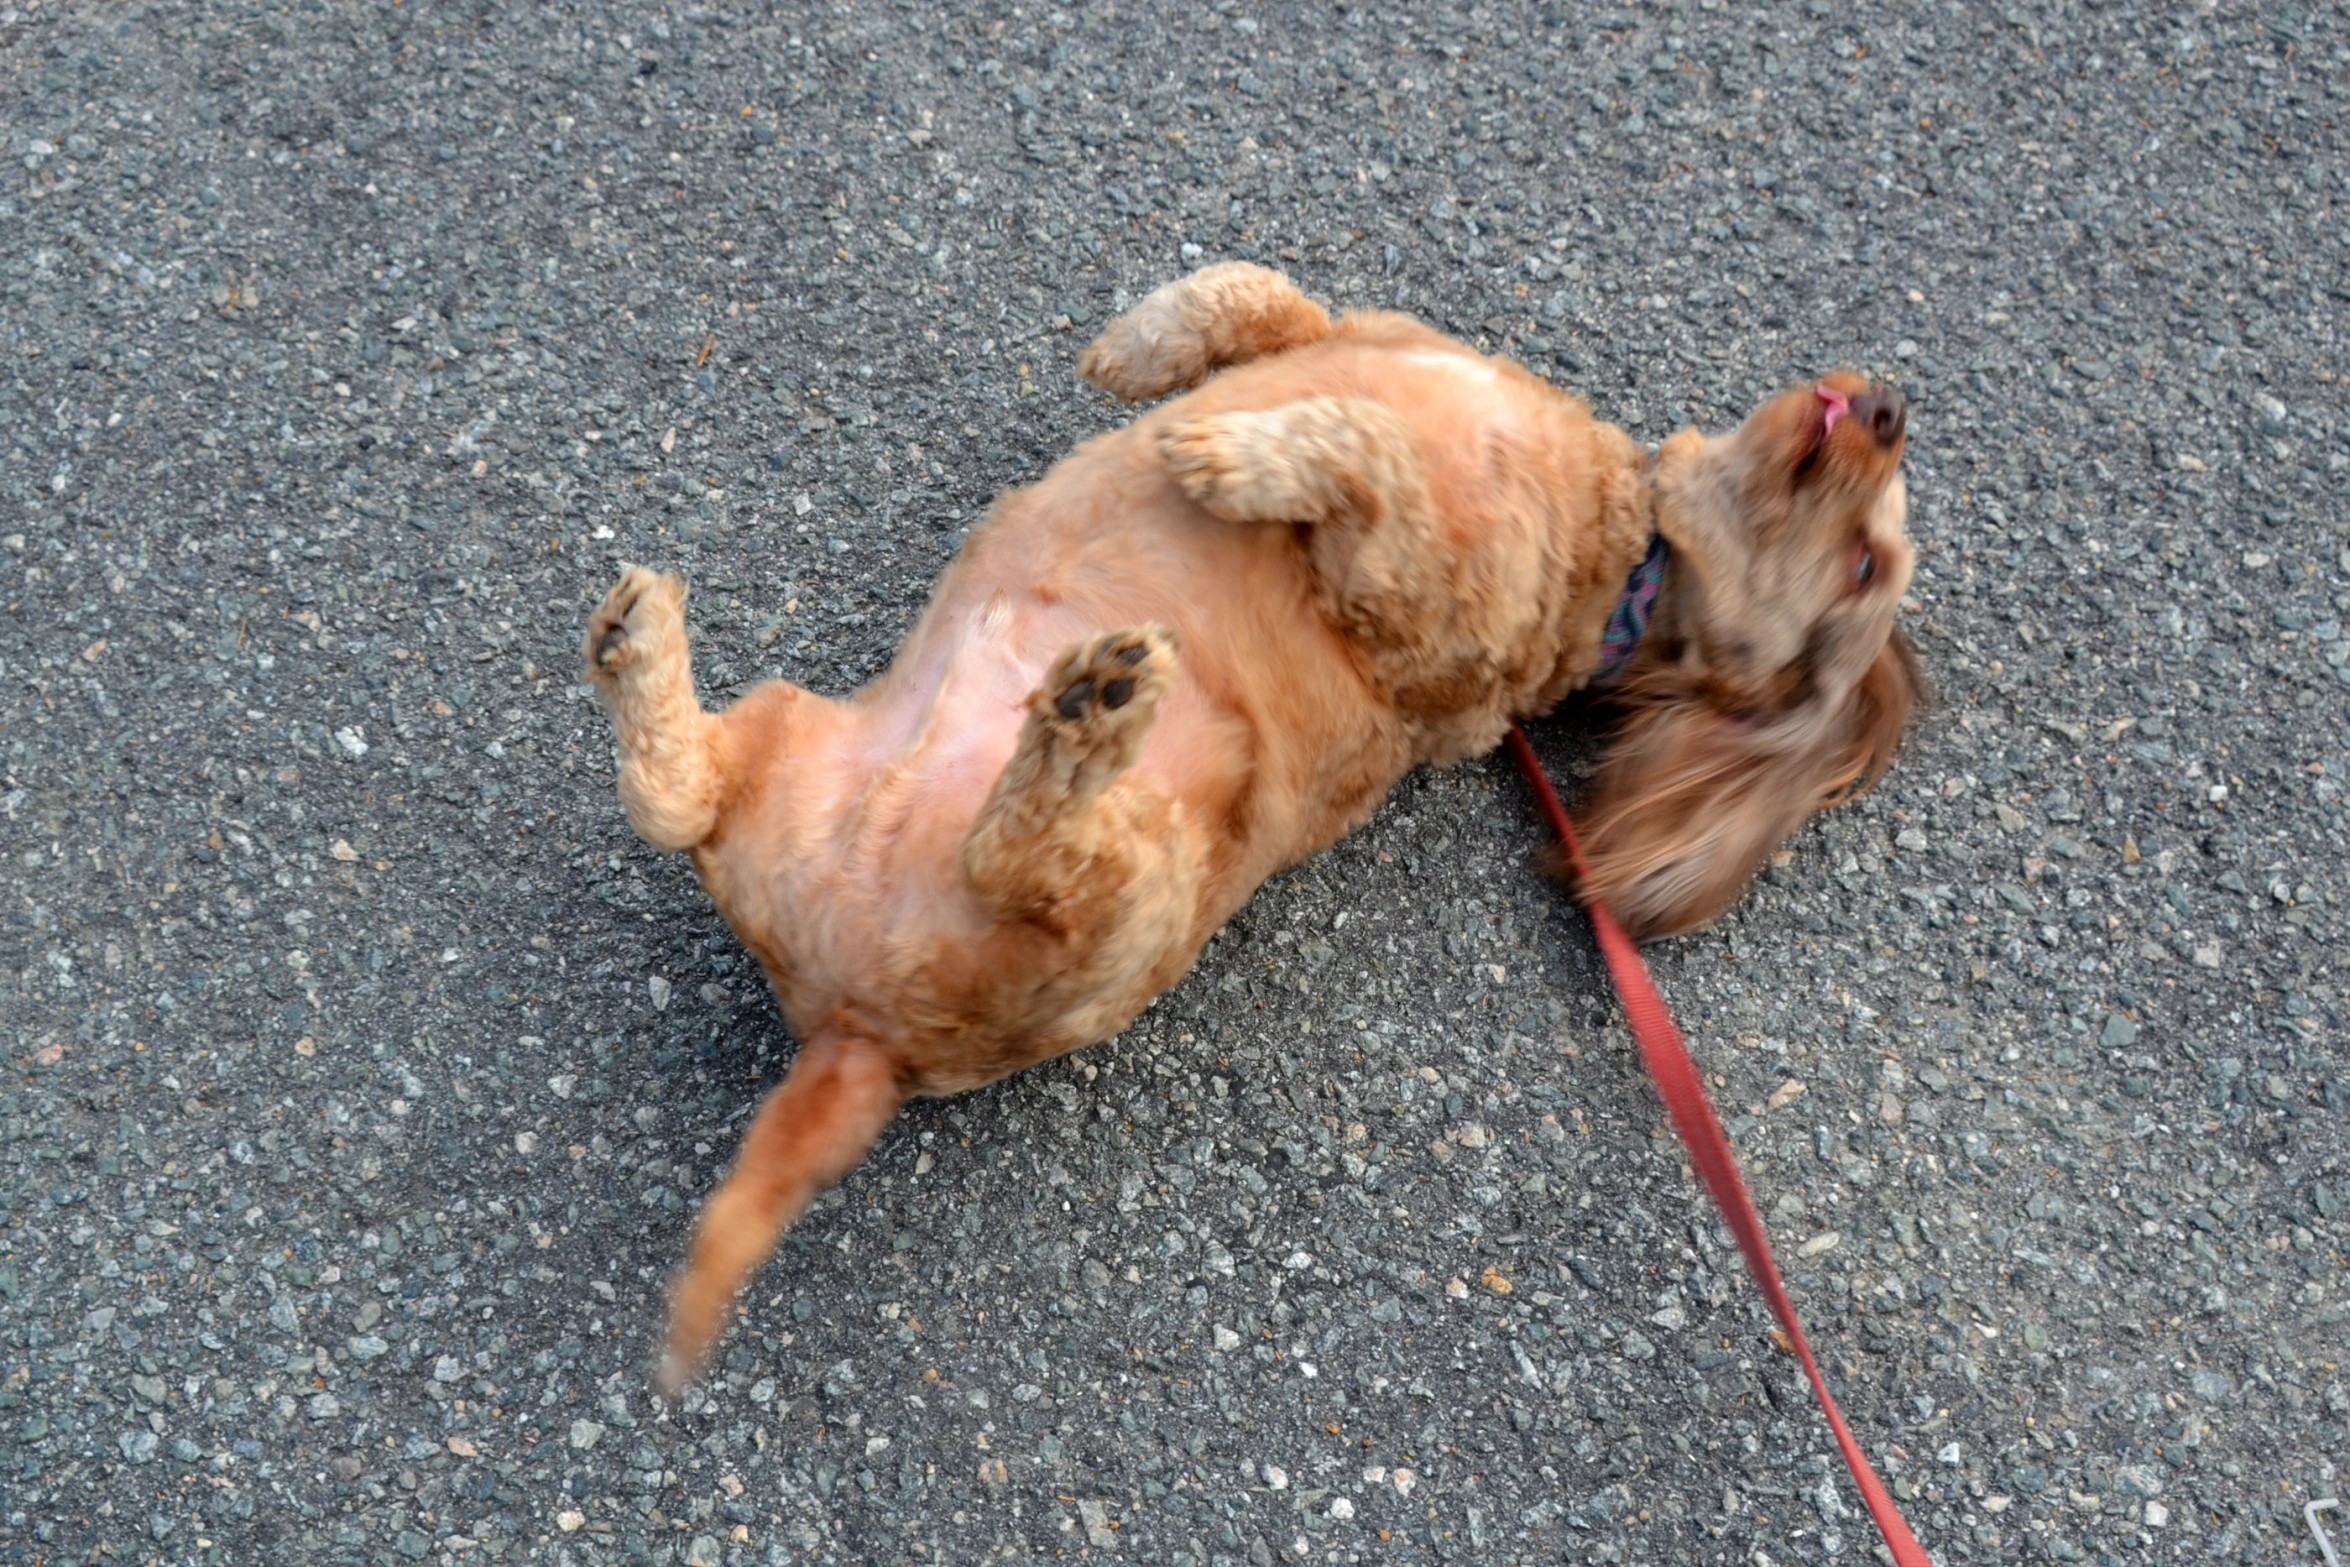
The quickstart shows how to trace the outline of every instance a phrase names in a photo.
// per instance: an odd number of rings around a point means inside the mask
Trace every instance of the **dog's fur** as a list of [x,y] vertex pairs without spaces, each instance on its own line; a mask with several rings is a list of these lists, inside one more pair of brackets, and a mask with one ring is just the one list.
[[[1762,855],[1814,808],[1882,771],[1908,710],[1913,669],[1892,617],[1909,575],[1898,402],[1847,373],[1779,396],[1729,436],[1675,435],[1650,463],[1636,443],[1542,381],[1392,313],[1331,318],[1276,272],[1227,263],[1162,288],[1110,326],[1079,363],[1088,380],[1131,401],[1199,388],[1077,451],[976,531],[887,674],[847,702],[768,682],[716,716],[695,701],[678,581],[631,567],[592,618],[584,650],[619,739],[620,790],[634,827],[657,848],[689,851],[712,898],[765,969],[803,1048],[704,1209],[675,1298],[661,1382],[672,1391],[694,1372],[740,1286],[814,1194],[850,1169],[909,1095],[958,1092],[1115,1033],[1184,972],[1208,938],[1266,878],[1362,823],[1409,768],[1477,754],[1590,679],[1620,587],[1658,529],[1672,550],[1653,625],[1621,682],[1627,717],[1590,809],[1593,880],[1637,932],[1668,933],[1710,917],[1735,896]],[[1827,402],[1879,398],[1876,420],[1826,418]]]

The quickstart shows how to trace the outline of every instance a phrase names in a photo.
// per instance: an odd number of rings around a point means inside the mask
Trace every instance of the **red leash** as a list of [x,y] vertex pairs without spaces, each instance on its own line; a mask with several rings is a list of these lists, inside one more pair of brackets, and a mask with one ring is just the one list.
[[[1632,940],[1605,905],[1585,900],[1586,911],[1646,1065],[1694,1167],[1737,1242],[1750,1271],[1809,1378],[1855,1482],[1898,1567],[1933,1567],[1845,1423],[1816,1363],[1780,1275],[1766,1231],[1736,1165],[1731,1147],[1694,1063]],[[1522,729],[1514,724],[1507,738],[1512,755],[1532,785],[1541,810],[1563,844],[1579,881],[1587,874],[1573,825]]]

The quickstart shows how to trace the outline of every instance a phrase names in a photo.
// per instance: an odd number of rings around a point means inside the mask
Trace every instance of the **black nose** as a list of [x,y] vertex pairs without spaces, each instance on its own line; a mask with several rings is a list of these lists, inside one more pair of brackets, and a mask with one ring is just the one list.
[[1889,447],[1901,439],[1906,423],[1906,403],[1902,392],[1890,386],[1876,386],[1853,397],[1849,406],[1850,416],[1862,427],[1868,430],[1881,447]]

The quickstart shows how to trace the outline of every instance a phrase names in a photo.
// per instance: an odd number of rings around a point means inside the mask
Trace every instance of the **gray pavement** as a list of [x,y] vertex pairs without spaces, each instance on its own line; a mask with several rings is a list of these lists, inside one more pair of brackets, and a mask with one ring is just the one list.
[[[625,557],[683,571],[709,692],[777,673],[837,693],[878,671],[988,499],[1121,415],[1072,381],[1075,352],[1120,305],[1203,258],[1266,259],[1333,301],[1398,305],[1531,363],[1649,440],[1842,361],[1894,375],[1911,394],[1917,636],[1942,698],[1879,794],[1806,830],[1729,919],[1652,954],[1722,1100],[1832,1377],[1939,1563],[2313,1562],[2302,1506],[2350,1487],[2343,1026],[2346,523],[2346,19],[2340,5],[1168,6],[74,5],[0,1],[0,1558],[34,1563],[1245,1562],[1863,1563],[1875,1545],[1818,1419],[1660,1121],[1574,915],[1532,868],[1538,825],[1498,760],[1411,781],[1365,833],[1265,890],[1181,986],[1119,1040],[976,1095],[917,1107],[787,1241],[702,1393],[666,1412],[644,1392],[664,1286],[696,1206],[792,1044],[688,870],[629,836],[575,656],[580,622]],[[1569,715],[1539,741],[1570,775],[1589,733]]]

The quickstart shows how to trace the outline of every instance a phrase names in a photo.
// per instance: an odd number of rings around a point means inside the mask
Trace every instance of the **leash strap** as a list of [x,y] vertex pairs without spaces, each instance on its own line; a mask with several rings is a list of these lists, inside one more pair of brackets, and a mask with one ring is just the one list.
[[[1630,937],[1603,903],[1586,900],[1585,908],[1643,1058],[1693,1166],[1732,1233],[1754,1279],[1808,1377],[1853,1478],[1898,1567],[1933,1567],[1843,1419],[1816,1363],[1778,1269],[1767,1234],[1695,1064]],[[1507,738],[1511,754],[1533,788],[1539,808],[1563,845],[1580,883],[1587,873],[1573,825],[1522,729],[1513,724]]]

